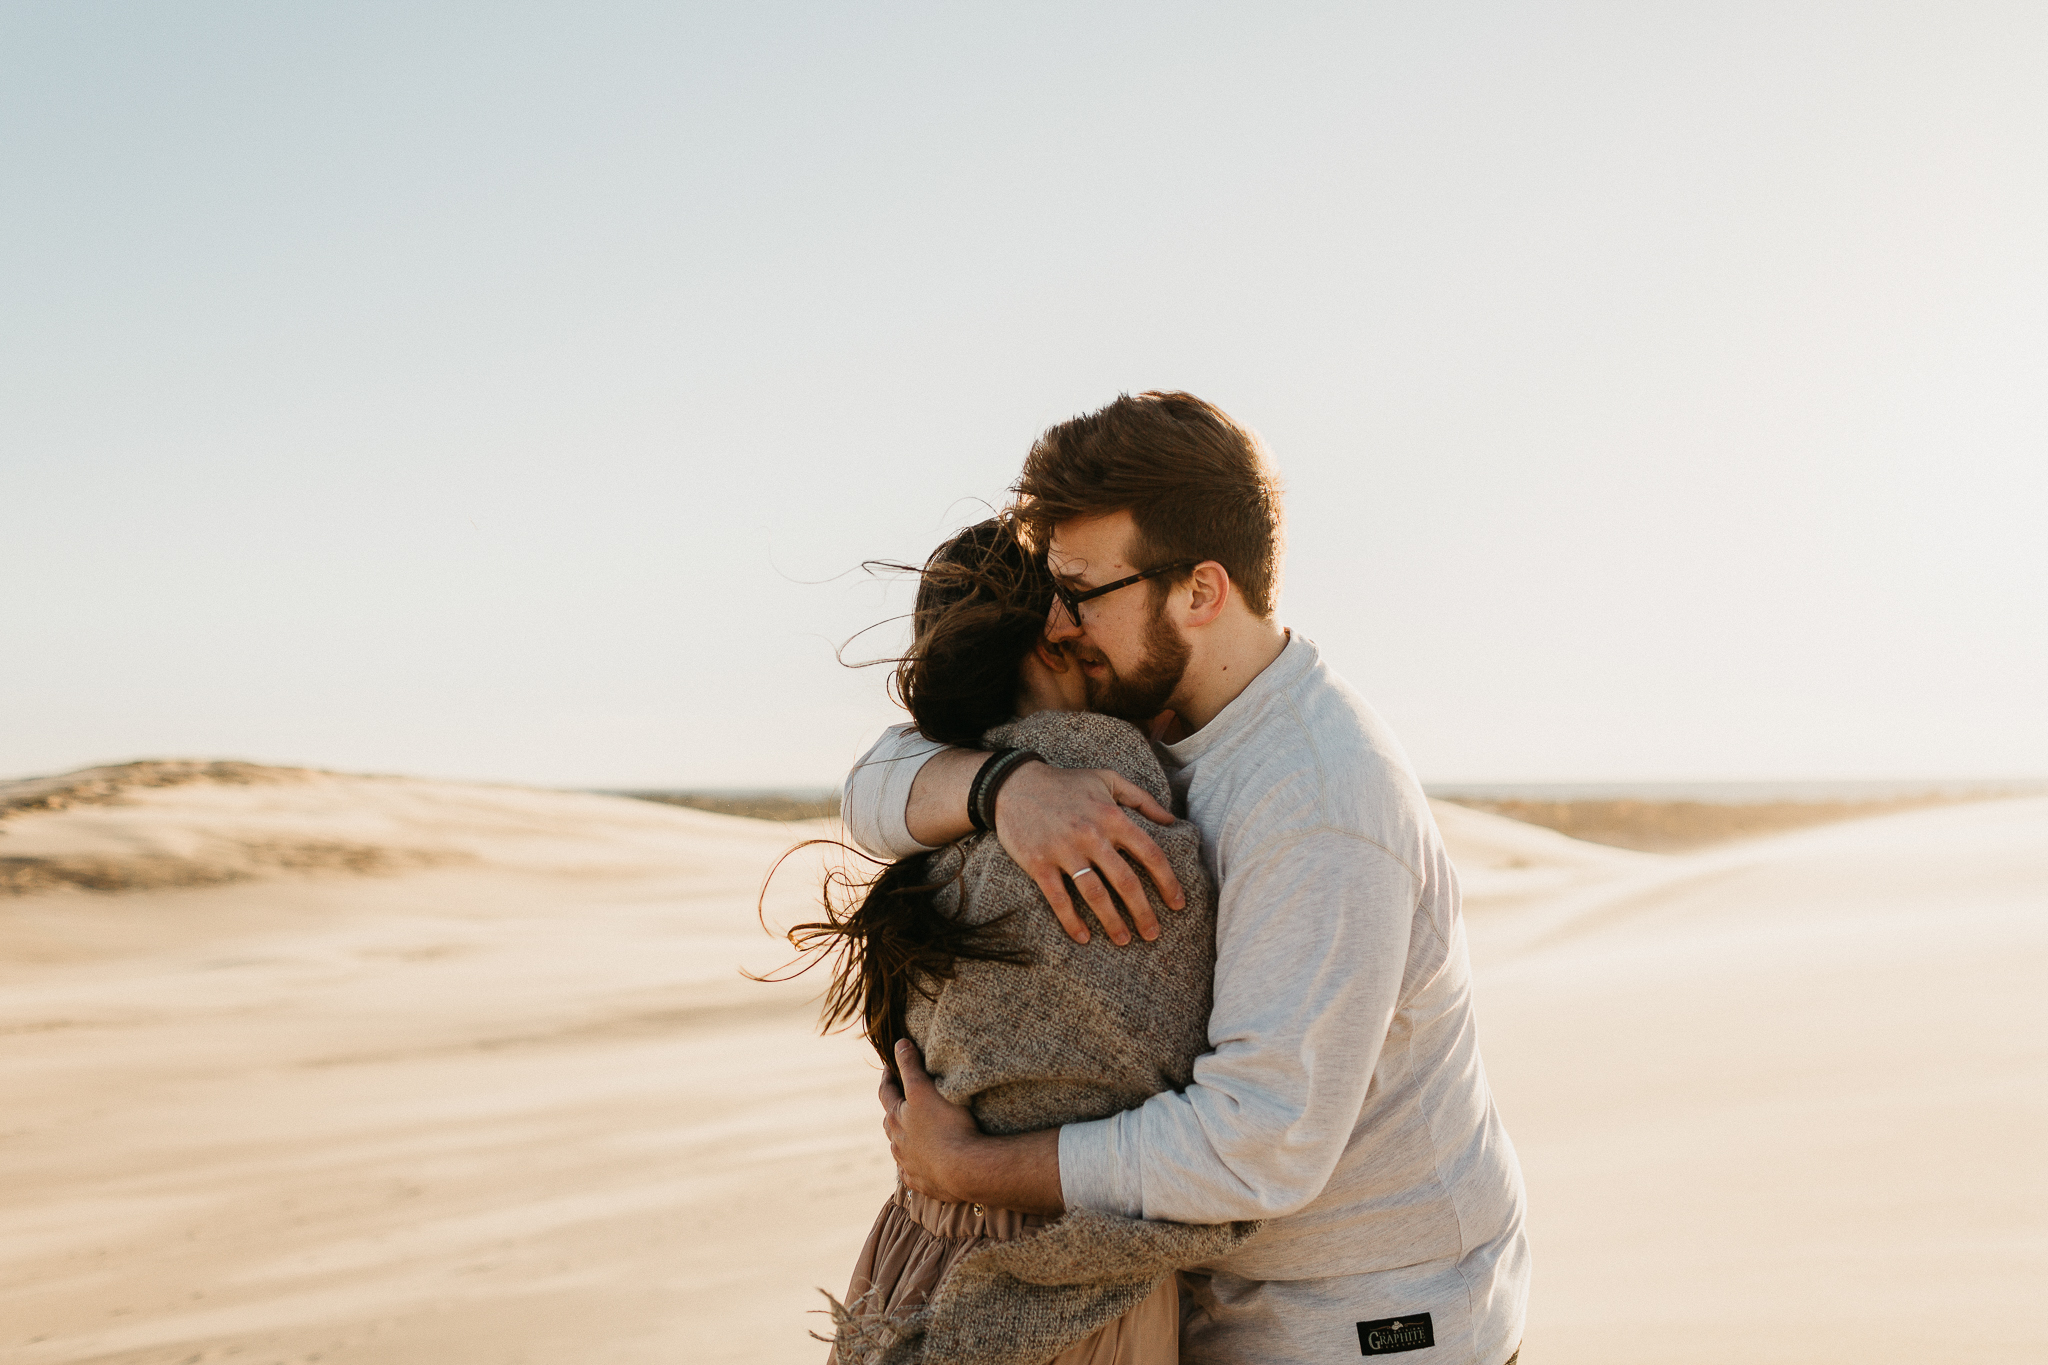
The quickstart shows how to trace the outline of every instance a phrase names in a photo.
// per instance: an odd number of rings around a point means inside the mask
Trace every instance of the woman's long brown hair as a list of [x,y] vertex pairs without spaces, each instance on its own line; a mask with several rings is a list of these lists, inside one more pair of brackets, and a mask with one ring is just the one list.
[[[1022,542],[1015,521],[999,516],[967,529],[936,551],[921,570],[911,646],[894,670],[893,687],[926,738],[958,747],[978,747],[983,733],[1013,716],[1022,660],[1041,641],[1051,601],[1051,581],[1042,559]],[[1006,915],[981,924],[966,924],[942,912],[928,870],[929,854],[882,865],[879,875],[863,880],[842,867],[827,873],[822,895],[825,918],[791,927],[786,936],[799,953],[794,970],[768,979],[787,979],[829,960],[833,977],[824,997],[822,1025],[827,1031],[857,1022],[893,1075],[895,1042],[906,1036],[906,1018],[912,990],[930,997],[936,983],[952,979],[961,960],[1028,964],[1029,954],[1011,943],[1002,928]]]
[[893,1075],[895,1042],[907,1036],[906,1019],[912,990],[931,996],[936,983],[952,979],[962,959],[1027,964],[1030,955],[1008,943],[1000,928],[1006,915],[984,924],[970,925],[950,917],[939,908],[936,894],[945,883],[932,883],[925,874],[929,855],[921,854],[882,866],[880,874],[863,882],[840,868],[827,873],[822,899],[826,918],[793,926],[785,936],[798,951],[800,964],[788,975],[798,975],[823,961],[830,961],[832,977],[823,1000],[821,1026],[827,1031],[857,1023]]

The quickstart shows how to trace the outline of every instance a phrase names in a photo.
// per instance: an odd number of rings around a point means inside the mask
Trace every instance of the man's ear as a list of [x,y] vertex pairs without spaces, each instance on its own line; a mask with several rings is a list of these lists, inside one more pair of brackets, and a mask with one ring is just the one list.
[[1189,585],[1190,597],[1184,624],[1190,628],[1208,625],[1219,617],[1228,599],[1230,584],[1228,572],[1221,564],[1213,561],[1204,561],[1193,568]]

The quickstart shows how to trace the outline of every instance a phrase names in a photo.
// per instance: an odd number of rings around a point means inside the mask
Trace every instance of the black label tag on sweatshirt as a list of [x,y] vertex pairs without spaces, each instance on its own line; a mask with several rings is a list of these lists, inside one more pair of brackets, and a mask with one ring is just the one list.
[[1430,1314],[1424,1313],[1357,1323],[1362,1355],[1371,1356],[1391,1354],[1434,1347],[1433,1325]]

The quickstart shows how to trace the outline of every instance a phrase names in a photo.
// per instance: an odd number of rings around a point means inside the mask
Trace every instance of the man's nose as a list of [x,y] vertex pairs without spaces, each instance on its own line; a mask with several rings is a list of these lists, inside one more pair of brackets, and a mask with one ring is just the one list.
[[1063,604],[1055,602],[1049,612],[1045,637],[1050,643],[1060,643],[1080,637],[1083,633],[1082,627],[1076,624]]

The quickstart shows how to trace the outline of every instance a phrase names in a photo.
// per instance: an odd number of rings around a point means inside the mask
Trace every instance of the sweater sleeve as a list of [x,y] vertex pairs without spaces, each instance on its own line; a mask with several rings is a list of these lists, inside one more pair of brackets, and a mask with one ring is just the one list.
[[923,737],[910,723],[889,727],[850,771],[842,788],[841,815],[847,835],[856,845],[877,857],[893,860],[932,850],[914,839],[907,828],[906,814],[913,783],[926,761],[944,747]]
[[1352,834],[1323,828],[1276,841],[1232,865],[1219,894],[1215,991],[1209,1029],[1211,1052],[1195,1061],[1193,1084],[1106,1119],[1062,1127],[1059,1142],[1060,1178],[1067,1205],[1138,1217],[1200,1223],[1279,1217],[1297,1211],[1321,1193],[1349,1141],[1398,1003],[1420,884],[1412,872],[1378,845]]

